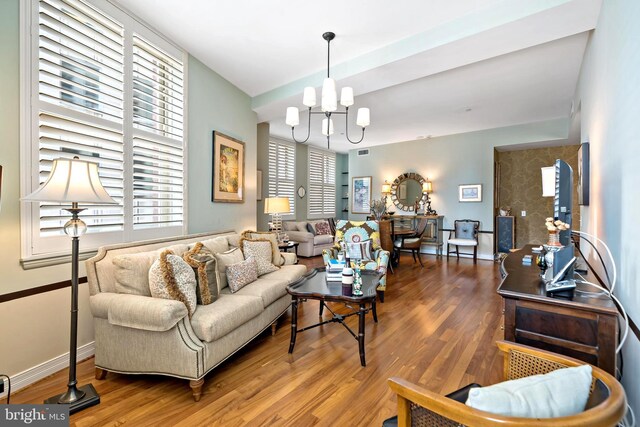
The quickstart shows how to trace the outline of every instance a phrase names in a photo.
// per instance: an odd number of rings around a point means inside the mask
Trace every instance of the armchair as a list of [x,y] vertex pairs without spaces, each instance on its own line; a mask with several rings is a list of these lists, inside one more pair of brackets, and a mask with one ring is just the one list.
[[[626,399],[623,387],[613,376],[598,368],[592,366],[593,381],[589,398],[584,412],[570,416],[554,418],[527,418],[503,416],[472,408],[460,402],[466,401],[466,396],[459,396],[460,392],[469,393],[470,385],[445,397],[400,378],[390,378],[388,382],[390,387],[398,396],[398,416],[384,421],[383,426],[435,425],[440,426],[458,426],[462,425],[486,427],[498,425],[518,427],[531,426],[565,427],[614,426],[624,417],[626,406]],[[512,342],[498,341],[497,345],[504,356],[504,380],[510,380],[538,374],[543,374],[562,368],[580,366],[586,363],[576,359]]]
[[477,261],[478,235],[481,221],[466,219],[462,220],[454,220],[454,230],[450,234],[447,245],[447,259],[452,251],[449,246],[455,246],[456,257],[459,259],[459,246],[474,246],[473,258],[475,264]]
[[380,241],[380,234],[379,223],[376,221],[357,221],[339,220],[336,224],[334,243],[334,247],[323,250],[323,260],[326,265],[330,259],[337,259],[337,254],[341,249],[341,242],[357,243],[371,239],[372,260],[365,261],[365,270],[374,270],[382,274],[377,290],[381,302],[384,302],[384,293],[386,289],[386,282],[387,270],[390,255],[389,251],[382,249]]

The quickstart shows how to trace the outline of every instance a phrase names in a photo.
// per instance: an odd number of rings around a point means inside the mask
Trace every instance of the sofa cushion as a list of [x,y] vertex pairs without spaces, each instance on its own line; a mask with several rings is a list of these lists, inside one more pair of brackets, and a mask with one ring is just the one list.
[[186,305],[188,312],[190,318],[196,309],[196,281],[193,269],[179,256],[174,254],[169,250],[165,250],[160,255],[159,259],[155,261],[149,270],[149,283],[151,295],[156,298],[170,299],[180,301]]
[[280,250],[278,246],[278,241],[277,234],[272,232],[266,232],[246,231],[242,233],[242,237],[240,241],[240,246],[242,246],[242,239],[257,240],[267,240],[271,242],[272,258],[271,263],[276,266],[282,265],[282,260]]
[[316,231],[312,224],[307,223],[306,228],[307,231],[311,233],[315,236],[316,235]]
[[350,259],[368,260],[372,259],[371,252],[371,238],[363,241],[357,242],[346,242],[346,251]]
[[[286,294],[287,294],[286,290],[287,282],[280,279],[267,279],[262,276],[255,281],[248,284],[233,294],[234,295],[244,295],[260,297],[265,308]],[[223,294],[230,293],[229,288],[222,291]]]
[[297,225],[297,230],[302,232],[306,232],[307,230],[307,226],[309,223],[305,221],[301,222],[298,222]]
[[315,246],[328,244],[332,244],[335,238],[331,235],[321,234],[323,235],[316,235],[313,240]]
[[228,286],[231,292],[236,292],[246,285],[255,281],[258,277],[258,267],[255,258],[251,256],[245,260],[235,264],[227,265],[226,272],[228,282]]
[[227,265],[235,264],[240,262],[244,260],[242,253],[238,248],[234,248],[222,253],[213,253],[217,261],[217,268],[219,281],[218,282],[218,287],[219,291],[223,289],[228,286],[227,276],[226,271]]
[[307,271],[306,266],[299,264],[295,265],[286,265],[282,266],[279,270],[264,275],[259,278],[261,279],[278,280],[286,285],[290,284],[296,281],[302,277]]
[[209,249],[213,253],[222,253],[230,250],[228,241],[227,236],[220,236],[202,241],[203,245]]
[[257,265],[257,275],[261,276],[267,273],[272,272],[278,269],[272,262],[273,260],[273,242],[265,239],[249,239],[243,238],[241,241],[241,249],[246,260],[250,257],[254,259]]
[[316,233],[314,234],[319,235],[331,235],[331,229],[328,222],[329,221],[323,220],[316,222],[314,226]]
[[207,305],[214,301],[218,295],[218,284],[217,261],[214,255],[202,242],[197,242],[191,249],[182,255],[183,259],[193,268],[196,275],[196,280],[197,284],[196,293],[197,303],[200,305]]
[[298,224],[299,226],[300,222],[292,221],[283,221],[283,230],[286,231],[299,231]]
[[198,338],[206,342],[212,342],[224,336],[258,315],[264,310],[261,297],[233,294],[227,294],[225,290],[214,303],[206,306],[202,306],[198,308],[191,319],[191,324],[194,331]]
[[151,266],[164,250],[171,250],[175,255],[180,255],[188,250],[187,244],[177,244],[153,251],[118,255],[113,258],[112,262],[116,268],[115,273],[115,288],[117,293],[147,296],[151,296],[149,285],[148,273]]
[[240,245],[240,240],[241,236],[238,234],[232,234],[234,235],[230,235],[226,236],[228,243],[230,248],[238,248]]

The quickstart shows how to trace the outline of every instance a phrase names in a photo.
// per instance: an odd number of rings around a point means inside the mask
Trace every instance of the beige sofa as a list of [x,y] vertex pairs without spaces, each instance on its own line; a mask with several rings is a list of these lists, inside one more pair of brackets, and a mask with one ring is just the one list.
[[283,221],[283,230],[288,236],[290,240],[295,241],[299,243],[297,254],[304,257],[310,257],[320,255],[324,249],[330,249],[334,244],[334,235],[315,235],[307,230],[307,224],[311,224],[312,226],[319,221],[327,221],[325,220],[310,220],[308,221]]
[[[85,262],[90,290],[90,306],[94,318],[96,379],[104,379],[108,371],[129,374],[161,374],[190,380],[193,396],[197,402],[200,398],[205,375],[271,325],[274,329],[277,319],[288,310],[291,298],[287,295],[286,286],[300,278],[307,271],[304,265],[293,265],[296,261],[295,254],[282,254],[285,264],[278,270],[262,276],[232,295],[228,287],[221,289],[218,299],[211,304],[197,307],[190,321],[186,306],[182,302],[122,292],[122,275],[112,260],[119,255],[144,253],[179,244],[192,245],[196,242],[216,238],[216,250],[221,251],[239,244],[240,235],[232,232],[210,234],[206,233],[163,239],[113,245],[100,248],[97,254]],[[145,268],[140,268],[139,275],[147,274]],[[116,275],[121,282],[116,285]]]

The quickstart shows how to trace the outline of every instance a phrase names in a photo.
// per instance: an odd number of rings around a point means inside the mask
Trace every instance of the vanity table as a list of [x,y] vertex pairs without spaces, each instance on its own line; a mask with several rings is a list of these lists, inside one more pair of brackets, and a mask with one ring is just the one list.
[[610,297],[587,285],[578,284],[571,297],[557,297],[547,296],[545,286],[540,276],[540,270],[535,264],[525,265],[521,262],[524,255],[531,254],[535,260],[536,254],[532,253],[533,245],[528,245],[523,248],[509,254],[503,261],[501,268],[503,279],[497,291],[504,299],[504,340],[525,344],[573,357],[599,367],[615,376],[616,358],[615,349],[618,342],[618,311]]

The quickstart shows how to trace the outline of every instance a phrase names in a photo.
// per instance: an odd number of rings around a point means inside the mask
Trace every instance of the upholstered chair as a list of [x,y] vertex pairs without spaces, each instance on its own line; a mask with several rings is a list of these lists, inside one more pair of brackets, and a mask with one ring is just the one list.
[[377,290],[381,302],[384,302],[384,293],[386,289],[386,278],[390,252],[381,248],[379,223],[376,221],[358,221],[338,220],[336,224],[334,247],[323,250],[323,258],[326,265],[330,259],[336,259],[338,253],[346,243],[357,243],[371,240],[371,260],[363,259],[365,270],[374,270],[382,274]]
[[454,220],[454,230],[450,234],[448,241],[447,254],[447,259],[452,251],[450,246],[455,246],[455,252],[458,259],[459,259],[459,246],[473,247],[473,259],[475,264],[477,261],[478,237],[480,221],[466,219],[462,220]]
[[422,237],[426,229],[428,222],[428,218],[421,218],[414,233],[409,235],[405,235],[398,237],[394,243],[396,250],[400,250],[403,249],[407,250],[411,250],[414,261],[414,264],[416,261],[416,254],[422,268],[424,266],[420,257],[421,252],[420,251],[422,243]]
[[[473,408],[465,404],[471,389],[479,386],[472,384],[445,396],[436,393],[401,378],[389,378],[388,383],[393,392],[397,393],[398,415],[383,422],[383,427],[428,426],[470,426],[487,427],[491,426],[520,427],[526,426],[569,427],[592,427],[615,426],[624,417],[626,409],[626,397],[623,387],[613,376],[599,368],[592,366],[592,382],[588,399],[584,411],[574,415],[554,418],[525,418],[500,415]],[[529,376],[548,373],[560,369],[585,365],[586,363],[576,359],[512,342],[498,341],[497,345],[504,356],[504,380],[513,380]]]

